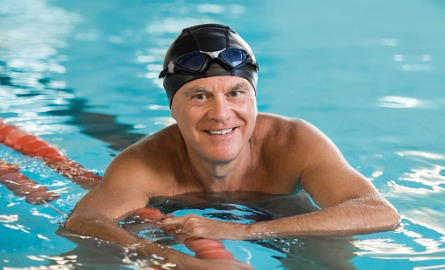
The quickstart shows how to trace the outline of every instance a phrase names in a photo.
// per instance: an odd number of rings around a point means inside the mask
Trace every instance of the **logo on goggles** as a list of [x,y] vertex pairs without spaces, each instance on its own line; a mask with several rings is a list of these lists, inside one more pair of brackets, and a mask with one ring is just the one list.
[[168,74],[173,74],[179,71],[186,71],[196,73],[201,73],[207,68],[209,64],[213,59],[217,59],[226,66],[231,69],[235,69],[239,68],[243,66],[247,63],[251,63],[258,70],[258,66],[255,57],[244,50],[235,48],[231,48],[212,52],[206,52],[202,51],[189,53],[182,56],[175,61],[170,61],[165,69],[160,72],[159,78],[162,78]]

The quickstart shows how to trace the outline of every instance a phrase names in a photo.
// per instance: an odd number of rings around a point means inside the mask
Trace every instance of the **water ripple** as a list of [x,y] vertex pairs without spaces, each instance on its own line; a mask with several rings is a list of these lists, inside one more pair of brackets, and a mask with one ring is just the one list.
[[423,102],[419,100],[414,98],[397,96],[386,96],[381,98],[380,98],[378,103],[377,105],[381,107],[392,108],[396,108],[400,109],[407,108],[411,108],[420,106]]

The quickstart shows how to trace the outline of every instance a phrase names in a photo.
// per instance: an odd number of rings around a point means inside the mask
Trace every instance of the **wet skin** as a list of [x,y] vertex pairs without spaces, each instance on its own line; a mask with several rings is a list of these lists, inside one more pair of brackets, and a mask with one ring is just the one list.
[[243,167],[250,165],[251,147],[249,142],[255,127],[257,115],[255,92],[252,87],[246,80],[239,77],[225,76],[219,76],[206,81],[203,85],[201,80],[192,81],[178,91],[172,102],[172,116],[177,122],[180,133],[185,143],[187,151],[186,155],[189,159],[195,176],[204,185],[212,191],[216,191],[220,185],[223,190],[230,183],[236,183],[245,171]]
[[193,81],[186,87],[179,91],[173,100],[172,109],[172,117],[177,121],[180,132],[187,146],[189,155],[196,159],[201,159],[211,161],[209,162],[219,161],[223,163],[227,163],[238,157],[242,152],[249,151],[247,144],[254,130],[257,114],[255,92],[247,81],[238,77],[228,77],[220,76],[210,81],[212,83],[203,88],[199,80]]
[[[257,114],[255,91],[246,79],[226,75],[193,80],[180,88],[173,99],[171,113],[177,123],[141,140],[126,149],[115,158],[107,170],[102,183],[80,200],[66,225],[72,231],[116,242],[122,245],[130,245],[140,240],[116,226],[116,222],[135,209],[144,207],[152,196],[171,196],[194,192],[244,191],[277,194],[292,194],[299,184],[307,191],[321,210],[306,214],[287,217],[245,225],[228,222],[220,222],[196,216],[174,217],[165,220],[163,224],[181,226],[181,235],[176,235],[179,241],[191,236],[219,239],[255,239],[267,237],[277,237],[313,235],[351,234],[393,229],[398,225],[397,211],[379,194],[370,182],[347,163],[333,143],[320,130],[300,119],[290,119],[273,115]],[[205,262],[196,261],[146,242],[138,252],[146,254],[158,253],[172,261],[182,260],[189,267],[204,267]]]

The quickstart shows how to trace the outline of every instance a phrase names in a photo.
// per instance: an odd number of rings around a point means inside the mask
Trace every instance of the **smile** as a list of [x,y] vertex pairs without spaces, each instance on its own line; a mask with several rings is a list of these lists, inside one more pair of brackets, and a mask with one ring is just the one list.
[[225,135],[233,131],[236,128],[228,128],[230,129],[218,130],[206,130],[206,132],[212,135]]

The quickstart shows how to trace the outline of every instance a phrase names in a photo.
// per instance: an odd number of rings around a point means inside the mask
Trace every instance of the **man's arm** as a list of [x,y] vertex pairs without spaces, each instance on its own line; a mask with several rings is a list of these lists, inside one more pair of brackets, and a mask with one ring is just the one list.
[[275,232],[276,236],[297,235],[355,234],[394,229],[400,224],[398,214],[394,207],[381,196],[370,181],[351,167],[331,140],[319,130],[304,121],[298,120],[296,128],[303,132],[302,141],[307,146],[305,151],[308,158],[300,179],[300,184],[309,194],[317,205],[323,209],[318,211],[302,215],[284,218],[268,222],[254,224],[247,228],[248,234],[261,236],[263,231]]
[[175,269],[208,269],[212,267],[222,267],[222,269],[251,269],[245,265],[237,262],[221,262],[217,264],[195,258],[141,238],[136,237],[117,226],[117,222],[126,216],[132,211],[146,206],[150,196],[168,188],[157,183],[156,178],[148,168],[148,165],[130,151],[127,151],[116,157],[110,165],[106,172],[103,180],[99,186],[88,193],[80,200],[65,224],[66,228],[76,233],[112,242],[121,246],[132,248],[155,264],[166,265],[176,265]]
[[[195,216],[190,216],[171,218],[164,221],[165,224],[181,224],[184,232],[194,236],[221,239],[250,239],[293,236],[310,235],[355,234],[387,230],[396,228],[399,223],[398,212],[377,191],[370,182],[347,163],[335,145],[321,132],[311,125],[298,119],[295,123],[295,133],[298,133],[296,144],[305,146],[303,151],[299,153],[299,157],[304,156],[304,166],[300,176],[300,184],[309,194],[317,205],[323,209],[311,213],[283,218],[275,220],[244,225],[227,222],[218,222]],[[289,145],[289,149],[296,149],[296,146]]]

